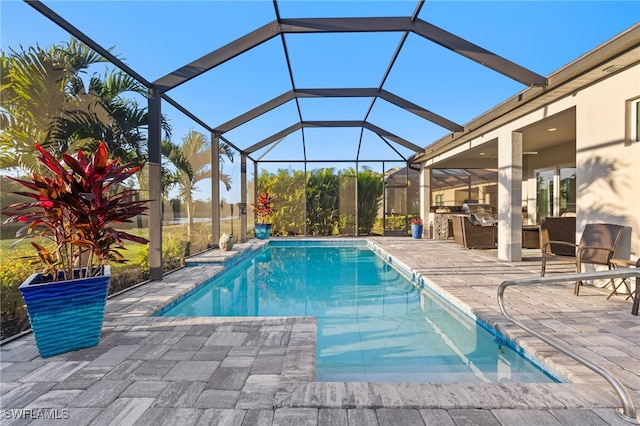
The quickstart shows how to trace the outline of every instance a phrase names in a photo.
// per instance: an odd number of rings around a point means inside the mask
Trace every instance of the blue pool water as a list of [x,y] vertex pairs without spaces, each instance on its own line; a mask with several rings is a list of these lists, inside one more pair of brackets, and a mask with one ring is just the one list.
[[554,381],[507,346],[497,342],[494,335],[438,297],[418,288],[366,246],[305,245],[297,244],[292,246],[270,243],[266,248],[207,283],[173,307],[161,312],[161,316],[313,316],[318,318],[316,381],[417,382],[550,382]]

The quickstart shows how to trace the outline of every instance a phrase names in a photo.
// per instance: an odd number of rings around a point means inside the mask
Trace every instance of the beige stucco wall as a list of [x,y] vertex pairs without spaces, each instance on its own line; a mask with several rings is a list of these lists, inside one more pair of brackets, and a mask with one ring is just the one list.
[[632,227],[631,250],[640,256],[640,142],[635,142],[625,147],[625,117],[626,101],[640,96],[640,64],[630,69],[615,75],[597,84],[579,91],[576,95],[576,164],[578,169],[577,178],[577,222],[578,232],[586,223],[603,222],[620,224]]

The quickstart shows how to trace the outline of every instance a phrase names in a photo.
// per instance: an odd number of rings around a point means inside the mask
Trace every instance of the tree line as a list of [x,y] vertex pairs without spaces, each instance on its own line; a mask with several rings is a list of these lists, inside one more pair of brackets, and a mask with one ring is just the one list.
[[355,235],[357,225],[358,235],[369,235],[374,227],[383,193],[383,176],[366,167],[358,171],[352,168],[337,171],[333,168],[322,168],[311,171],[280,169],[276,172],[269,172],[263,169],[258,178],[258,192],[266,191],[275,196],[274,211],[270,218],[273,235],[304,235],[306,230],[306,235]]

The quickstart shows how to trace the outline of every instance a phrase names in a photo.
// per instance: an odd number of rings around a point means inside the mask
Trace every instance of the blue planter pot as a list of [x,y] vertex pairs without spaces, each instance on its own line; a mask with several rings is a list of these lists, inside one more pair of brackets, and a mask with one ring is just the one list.
[[422,237],[423,229],[423,225],[413,224],[411,224],[411,226],[412,238],[416,239],[420,239]]
[[255,224],[255,230],[256,238],[259,239],[268,239],[270,235],[271,231],[272,224]]
[[64,281],[48,281],[40,274],[34,274],[24,281],[19,288],[25,301],[32,329],[40,355],[44,358],[71,351],[94,346],[99,343],[103,323],[110,278],[110,267],[106,266],[104,275],[88,278]]

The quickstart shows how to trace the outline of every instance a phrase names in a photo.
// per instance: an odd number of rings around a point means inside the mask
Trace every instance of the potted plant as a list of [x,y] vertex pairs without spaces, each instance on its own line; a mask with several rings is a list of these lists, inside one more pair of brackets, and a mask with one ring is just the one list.
[[2,213],[10,216],[4,223],[18,222],[25,225],[17,232],[17,236],[36,237],[39,241],[30,242],[37,254],[26,258],[42,266],[41,272],[33,274],[19,287],[25,301],[31,325],[40,354],[45,357],[97,345],[100,339],[110,278],[109,262],[122,263],[126,261],[119,250],[124,249],[123,240],[146,243],[147,239],[114,229],[113,225],[130,222],[135,216],[146,212],[146,201],[135,201],[136,190],[123,188],[120,184],[140,169],[129,164],[120,165],[118,159],[109,160],[106,146],[102,141],[97,150],[88,158],[81,150],[74,156],[62,153],[62,163],[38,144],[34,147],[38,153],[38,159],[51,173],[51,178],[34,173],[29,181],[11,177],[30,191],[14,192],[30,199],[10,206]]
[[256,202],[253,205],[254,211],[257,216],[258,221],[255,225],[256,238],[261,239],[266,239],[270,236],[272,224],[268,222],[268,220],[273,212],[273,206],[274,198],[266,191],[257,194]]
[[416,239],[420,239],[422,235],[423,231],[423,222],[421,218],[419,217],[413,217],[411,220],[411,226],[412,238]]

